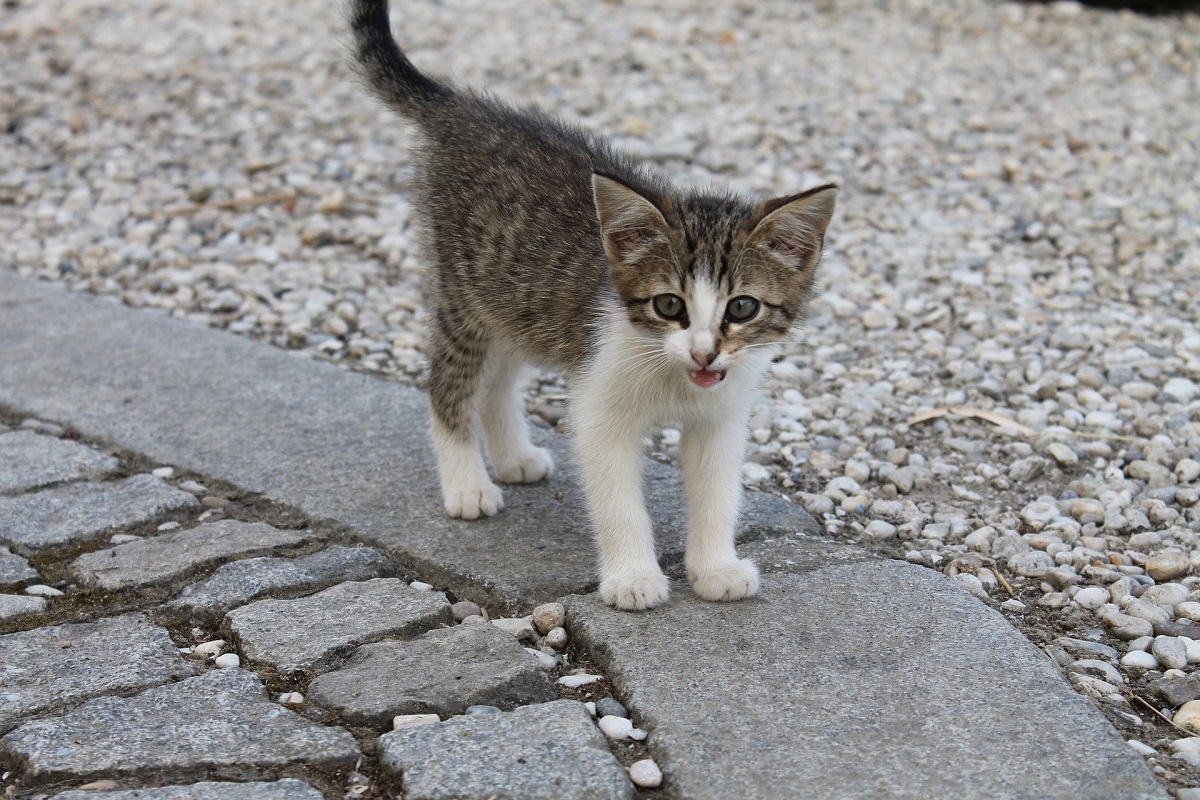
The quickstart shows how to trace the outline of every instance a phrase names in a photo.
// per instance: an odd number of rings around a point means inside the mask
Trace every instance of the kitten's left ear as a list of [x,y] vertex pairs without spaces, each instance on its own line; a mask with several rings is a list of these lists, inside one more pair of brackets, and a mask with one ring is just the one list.
[[594,202],[601,230],[604,248],[613,265],[634,265],[648,249],[668,241],[669,226],[657,205],[648,197],[617,179],[595,172],[592,177]]
[[834,184],[826,184],[796,195],[787,196],[766,201],[761,208],[761,219],[749,237],[748,244],[764,248],[802,272],[813,270],[820,258],[824,237],[834,211],[838,187]]

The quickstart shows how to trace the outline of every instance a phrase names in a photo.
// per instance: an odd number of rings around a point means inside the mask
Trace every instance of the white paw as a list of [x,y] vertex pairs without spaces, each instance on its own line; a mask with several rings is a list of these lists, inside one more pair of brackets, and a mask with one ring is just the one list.
[[543,480],[552,474],[554,466],[553,459],[549,451],[543,448],[530,448],[510,458],[497,459],[493,465],[498,481],[505,483],[533,483]]
[[757,594],[760,585],[758,569],[752,561],[745,559],[731,561],[701,570],[689,570],[689,575],[695,594],[704,600],[715,601],[730,601],[742,599]]
[[669,584],[665,575],[660,571],[650,572],[632,572],[620,573],[603,578],[600,583],[599,592],[602,600],[607,604],[623,610],[642,610],[654,608],[666,602],[669,597]]
[[499,512],[504,506],[502,491],[488,480],[480,485],[448,487],[444,487],[444,502],[447,513],[453,518],[460,518],[468,520],[492,516]]

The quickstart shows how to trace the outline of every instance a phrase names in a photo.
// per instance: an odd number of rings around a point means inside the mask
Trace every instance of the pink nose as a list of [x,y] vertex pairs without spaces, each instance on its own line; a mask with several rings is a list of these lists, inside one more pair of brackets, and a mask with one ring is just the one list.
[[717,356],[716,352],[705,352],[696,350],[692,350],[690,353],[695,362],[703,367],[711,365]]

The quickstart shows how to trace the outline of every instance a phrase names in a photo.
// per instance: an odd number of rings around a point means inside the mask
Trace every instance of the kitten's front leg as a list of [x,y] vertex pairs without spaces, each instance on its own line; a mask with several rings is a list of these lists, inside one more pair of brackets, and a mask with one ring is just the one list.
[[643,498],[643,456],[641,450],[641,431],[611,414],[611,405],[576,401],[573,408],[572,425],[575,431],[574,442],[598,544],[600,563],[600,596],[605,603],[626,610],[643,610],[662,605],[669,597],[668,581],[658,564],[652,527]]
[[746,437],[745,425],[740,416],[732,415],[735,419],[695,421],[684,427],[681,438],[682,464],[689,503],[689,532],[684,564],[695,593],[704,600],[717,601],[736,600],[755,595],[760,587],[757,566],[749,559],[739,559],[734,546],[735,530],[742,495],[741,476]]

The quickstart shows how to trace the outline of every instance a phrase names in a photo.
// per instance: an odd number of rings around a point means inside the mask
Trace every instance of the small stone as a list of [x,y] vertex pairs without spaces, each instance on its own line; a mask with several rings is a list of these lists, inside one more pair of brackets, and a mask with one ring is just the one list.
[[400,730],[438,723],[441,721],[437,714],[406,714],[393,717],[392,724],[392,730]]
[[1135,668],[1144,670],[1157,669],[1159,665],[1158,661],[1155,656],[1147,652],[1139,650],[1135,650],[1125,654],[1120,660],[1121,665],[1127,668]]
[[1190,700],[1181,706],[1172,718],[1172,722],[1176,725],[1194,733],[1200,733],[1200,700]]
[[238,655],[234,653],[227,653],[214,658],[214,665],[221,669],[226,669],[235,668],[240,666],[240,659]]
[[1028,606],[1024,603],[1014,598],[1010,598],[1009,600],[1006,600],[1000,604],[1002,608],[1009,611],[1016,612],[1022,612],[1026,610]]
[[1135,752],[1143,756],[1149,756],[1157,754],[1157,752],[1154,748],[1139,741],[1130,739],[1125,743]]
[[1146,686],[1150,692],[1159,697],[1168,705],[1174,707],[1200,698],[1200,680],[1190,674],[1183,677],[1164,677],[1151,682]]
[[532,619],[528,617],[522,618],[500,618],[491,620],[493,625],[511,635],[519,641],[535,642],[537,636],[532,623]]
[[1194,621],[1200,621],[1200,602],[1186,601],[1178,604],[1175,609],[1175,612],[1178,617]]
[[583,673],[568,675],[560,677],[556,683],[567,688],[576,688],[603,680],[603,676]]
[[166,480],[172,478],[176,472],[172,467],[166,466],[153,469],[150,473],[158,478]]
[[1153,634],[1153,627],[1152,623],[1144,619],[1117,612],[1104,616],[1103,621],[1108,625],[1113,636],[1126,641]]
[[652,759],[643,759],[633,763],[628,769],[631,781],[640,788],[656,788],[661,785],[663,778],[661,770]]
[[629,714],[626,708],[619,702],[609,696],[595,702],[596,710],[596,714],[601,717],[608,716],[614,716],[628,718]]
[[420,592],[429,592],[433,590],[433,585],[422,581],[413,581],[407,585],[412,590]]
[[538,606],[533,613],[533,622],[539,633],[544,635],[553,629],[562,627],[565,622],[565,607],[560,603],[554,602]]
[[1185,645],[1179,638],[1168,636],[1157,636],[1151,646],[1151,652],[1164,669],[1181,669],[1187,666],[1188,661]]
[[452,615],[456,623],[462,623],[467,617],[476,616],[481,616],[482,610],[478,604],[468,600],[461,600],[451,606]]
[[1060,442],[1053,442],[1046,449],[1047,454],[1060,466],[1066,467],[1070,467],[1074,466],[1078,463],[1079,459],[1075,452],[1068,446]]
[[497,714],[503,713],[502,709],[492,705],[477,704],[469,706],[464,711],[465,715],[475,716]]
[[291,692],[286,692],[279,695],[278,700],[279,703],[285,705],[301,705],[305,702],[305,698],[303,694],[297,691],[293,691]]
[[535,657],[543,668],[548,669],[554,669],[558,664],[560,659],[556,656],[552,656],[534,648],[526,647],[525,651],[529,653]]
[[24,588],[24,593],[28,595],[40,597],[60,597],[64,594],[61,590],[44,584],[34,584]]
[[216,656],[220,655],[226,643],[224,639],[216,639],[200,644],[193,648],[192,654],[199,657],[209,659],[215,658]]
[[1109,602],[1111,598],[1109,590],[1098,586],[1091,586],[1080,589],[1072,599],[1080,606],[1090,610],[1094,610]]
[[94,792],[106,792],[118,789],[118,784],[114,781],[110,779],[104,779],[87,783],[79,787],[79,791]]
[[1068,673],[1076,673],[1098,678],[1114,686],[1122,685],[1124,680],[1116,668],[1107,662],[1096,659],[1081,659],[1068,666]]
[[[631,739],[640,741],[646,738],[646,732],[636,728],[628,718],[610,715],[601,717],[598,722],[599,729],[609,738],[615,741],[623,741]],[[597,705],[597,714],[601,710]]]
[[562,651],[568,643],[569,639],[567,632],[564,628],[558,627],[549,631],[544,638],[547,645],[558,651]]
[[882,520],[873,520],[865,526],[865,532],[868,537],[874,540],[885,540],[895,538],[897,529],[895,525]]
[[1146,573],[1157,581],[1168,581],[1187,574],[1191,569],[1191,564],[1187,555],[1180,551],[1171,549],[1162,551],[1151,556],[1146,562],[1145,567]]

